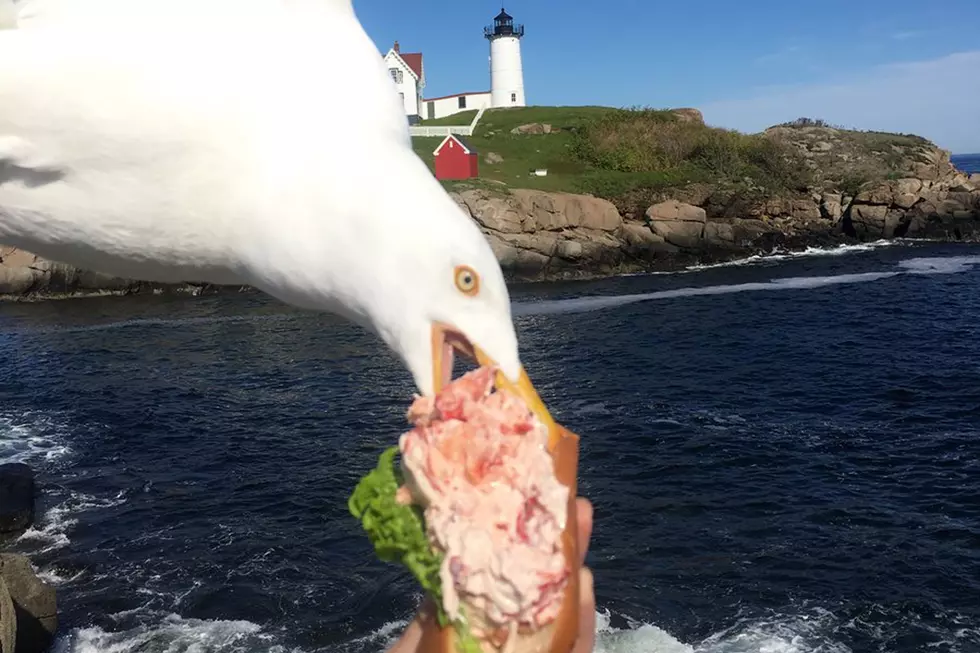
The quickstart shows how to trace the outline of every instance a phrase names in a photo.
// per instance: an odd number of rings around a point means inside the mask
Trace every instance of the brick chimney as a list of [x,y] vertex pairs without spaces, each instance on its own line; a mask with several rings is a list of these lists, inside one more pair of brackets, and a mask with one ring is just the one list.
[[394,42],[393,49],[396,53],[400,53],[400,46],[398,41],[397,40]]

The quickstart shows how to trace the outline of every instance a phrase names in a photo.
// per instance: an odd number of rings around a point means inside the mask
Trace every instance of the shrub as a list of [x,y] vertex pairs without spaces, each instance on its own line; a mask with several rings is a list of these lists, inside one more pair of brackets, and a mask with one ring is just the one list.
[[668,111],[642,109],[616,111],[586,123],[577,133],[571,147],[574,156],[595,169],[633,175],[618,183],[633,184],[639,179],[675,179],[710,176],[716,179],[751,179],[758,184],[777,189],[806,186],[807,171],[800,156],[794,149],[760,135],[750,135],[679,120],[676,115]]

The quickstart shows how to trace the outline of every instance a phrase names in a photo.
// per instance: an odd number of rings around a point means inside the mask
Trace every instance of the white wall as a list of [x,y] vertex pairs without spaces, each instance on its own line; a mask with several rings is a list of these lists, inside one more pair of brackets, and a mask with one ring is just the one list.
[[490,40],[491,96],[491,106],[495,108],[525,106],[525,101],[520,43],[520,39],[515,36],[498,36]]
[[[385,57],[385,63],[390,75],[393,69],[399,71],[392,76],[392,81],[396,86],[399,93],[403,94],[403,102],[406,115],[420,115],[418,96],[419,98],[418,83],[412,71],[398,58],[390,54]],[[400,78],[400,83],[396,77]]]
[[[463,95],[439,98],[434,100],[423,100],[422,112],[421,116],[423,120],[440,118],[464,111],[477,110],[481,108],[489,103],[491,94],[487,92],[482,93],[462,94]],[[459,108],[460,97],[465,98],[465,108]],[[429,110],[430,102],[433,108],[433,112],[431,116]]]

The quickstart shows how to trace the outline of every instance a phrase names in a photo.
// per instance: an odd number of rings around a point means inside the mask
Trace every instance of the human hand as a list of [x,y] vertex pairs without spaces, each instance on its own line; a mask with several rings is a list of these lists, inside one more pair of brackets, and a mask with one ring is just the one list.
[[[578,547],[580,558],[580,597],[579,632],[572,653],[592,653],[595,643],[596,614],[594,589],[592,572],[584,564],[593,526],[593,507],[587,499],[578,496],[576,500],[578,535]],[[389,649],[387,653],[426,653],[418,650],[422,634],[422,622],[432,611],[427,600],[397,642]]]

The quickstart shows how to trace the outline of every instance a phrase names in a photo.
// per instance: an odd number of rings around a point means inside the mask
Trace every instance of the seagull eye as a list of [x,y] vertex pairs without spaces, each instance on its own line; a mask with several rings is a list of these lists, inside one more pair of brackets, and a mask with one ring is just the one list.
[[455,283],[458,290],[467,295],[474,296],[479,292],[479,276],[473,269],[464,265],[455,267]]

